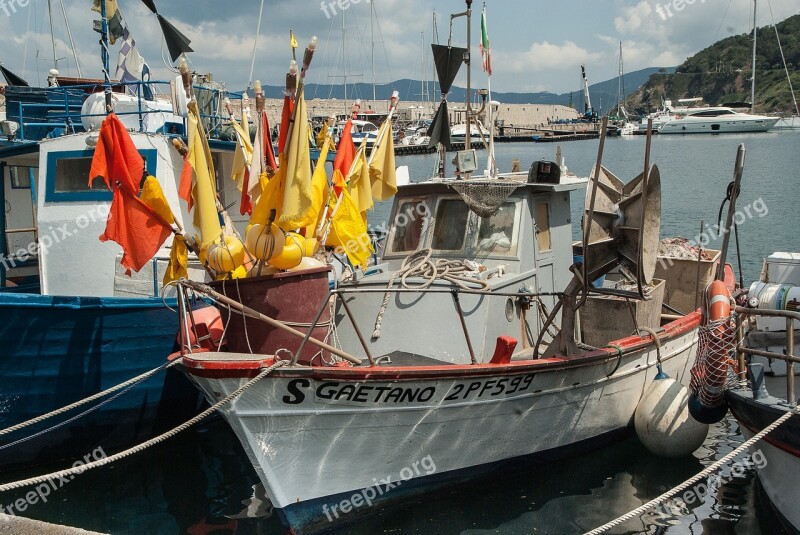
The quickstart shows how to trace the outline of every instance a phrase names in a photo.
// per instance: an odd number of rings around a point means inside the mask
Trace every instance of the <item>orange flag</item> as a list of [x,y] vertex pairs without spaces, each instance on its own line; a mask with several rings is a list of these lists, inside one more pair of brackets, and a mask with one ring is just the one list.
[[89,186],[98,177],[102,177],[109,189],[113,191],[113,199],[104,234],[99,237],[101,241],[111,240],[119,244],[123,249],[122,265],[127,268],[126,273],[130,275],[131,270],[138,271],[152,258],[172,232],[171,224],[161,216],[150,206],[139,198],[139,187],[144,171],[144,162],[123,124],[119,120],[115,114],[111,112],[102,124],[90,171]]
[[[348,120],[345,125],[341,134],[339,144],[334,162],[334,187],[337,198],[341,192],[341,188],[340,184],[344,182],[344,178],[348,175],[355,157],[356,150],[352,138],[352,120]],[[338,176],[335,174],[338,170]]]

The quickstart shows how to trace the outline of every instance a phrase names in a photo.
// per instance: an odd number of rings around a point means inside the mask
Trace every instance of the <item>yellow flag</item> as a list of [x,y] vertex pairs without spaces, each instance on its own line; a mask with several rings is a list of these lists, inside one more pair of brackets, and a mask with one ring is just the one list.
[[293,33],[293,32],[290,31],[290,46],[293,50],[294,49],[298,48],[298,43]]
[[172,224],[174,221],[174,216],[157,179],[153,176],[148,176],[143,185],[141,193],[139,197],[141,201],[148,205],[165,223]]
[[254,206],[250,221],[251,224],[257,224],[266,225],[269,220],[270,212],[274,209],[276,212],[276,221],[281,214],[280,192],[282,191],[288,164],[286,160],[286,154],[279,154],[278,170],[262,189],[262,193]]
[[347,177],[349,193],[352,197],[353,201],[359,212],[363,212],[372,208],[373,204],[372,193],[370,181],[369,170],[366,159],[366,142],[363,141],[356,154],[353,167]]
[[308,212],[306,219],[307,220],[305,237],[312,238],[316,235],[316,229],[327,198],[328,180],[325,166],[329,149],[326,137],[323,142],[311,182],[312,198],[311,207]]
[[381,126],[377,135],[379,144],[373,148],[373,152],[371,156],[371,162],[369,166],[369,172],[373,197],[380,201],[387,200],[396,194],[397,190],[395,174],[395,162],[391,120],[386,120]]
[[194,225],[199,229],[201,246],[205,248],[220,237],[222,233],[216,206],[216,190],[215,175],[210,150],[199,116],[196,102],[192,101],[188,106],[189,111],[187,119],[188,127],[189,152],[187,156],[187,162],[192,166],[195,176],[193,191],[194,207]]
[[[343,189],[340,203],[331,223],[331,230],[327,240],[328,245],[343,248],[349,260],[354,266],[366,268],[368,260],[374,249],[368,235],[366,221],[362,214],[358,209],[348,190]],[[335,204],[335,198],[332,203]]]
[[231,177],[236,183],[238,190],[241,191],[243,187],[245,172],[251,161],[253,152],[253,147],[248,135],[241,125],[232,118],[231,121],[236,137],[237,145],[232,162]]
[[311,206],[311,172],[308,119],[304,93],[301,88],[295,107],[295,119],[286,151],[286,166],[285,183],[282,191],[278,190],[279,202],[282,196],[282,203],[278,225],[285,230],[291,230],[307,226],[306,215]]
[[183,235],[176,235],[173,242],[170,254],[170,259],[163,281],[165,285],[173,281],[188,277],[188,249]]

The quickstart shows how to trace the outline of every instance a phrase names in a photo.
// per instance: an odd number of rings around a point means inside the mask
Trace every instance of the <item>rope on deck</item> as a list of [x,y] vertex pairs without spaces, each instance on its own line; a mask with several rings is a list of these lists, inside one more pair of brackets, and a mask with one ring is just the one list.
[[58,409],[4,429],[0,430],[0,436],[13,432],[62,414],[115,392],[143,381],[163,370],[171,367],[179,363],[183,359],[179,358],[173,361],[168,362],[120,384]]
[[288,361],[281,360],[262,370],[257,376],[240,387],[227,396],[196,416],[171,430],[133,447],[113,455],[75,467],[39,476],[0,485],[0,493],[3,492],[49,481],[54,479],[67,477],[81,474],[91,469],[106,465],[135,454],[160,443],[174,436],[198,423],[237,397],[279,367],[286,365]]
[[621,524],[670,499],[675,495],[685,490],[715,472],[741,453],[798,413],[797,409],[788,411],[771,424],[735,449],[696,475],[647,503],[607,523],[584,534],[585,535],[598,535],[605,532],[614,527]]

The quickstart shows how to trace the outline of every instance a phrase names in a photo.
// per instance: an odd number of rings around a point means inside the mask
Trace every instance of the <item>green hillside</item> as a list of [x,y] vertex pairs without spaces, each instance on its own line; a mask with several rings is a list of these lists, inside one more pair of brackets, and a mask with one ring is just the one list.
[[[643,113],[660,108],[662,98],[675,100],[682,98],[702,97],[707,104],[713,105],[737,102],[750,101],[750,82],[752,70],[752,32],[723,39],[694,55],[678,66],[674,74],[656,73],[635,93],[626,102],[628,109]],[[756,112],[794,112],[790,90],[773,26],[759,28],[756,67]],[[800,90],[800,15],[795,15],[777,24],[780,40],[795,91]]]

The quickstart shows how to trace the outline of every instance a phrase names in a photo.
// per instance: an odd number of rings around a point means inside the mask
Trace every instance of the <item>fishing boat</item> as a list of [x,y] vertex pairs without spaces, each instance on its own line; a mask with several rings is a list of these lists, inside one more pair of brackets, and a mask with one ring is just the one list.
[[[98,180],[92,185],[88,178],[109,103],[117,113],[148,173],[156,178],[178,226],[192,229],[192,218],[178,196],[183,157],[175,150],[173,139],[187,135],[187,119],[172,112],[177,102],[145,96],[146,90],[170,94],[170,82],[123,82],[76,80],[69,84],[53,75],[59,83],[49,88],[9,87],[6,94],[11,101],[5,124],[14,123],[14,132],[0,149],[3,200],[12,208],[1,223],[0,306],[4,320],[0,330],[0,429],[6,429],[128,380],[163,364],[160,355],[175,348],[174,293],[162,294],[162,281],[170,261],[173,243],[171,236],[140,271],[129,276],[119,262],[123,249],[113,242],[98,240],[106,229],[113,196]],[[67,426],[57,425],[37,438],[29,436],[40,427],[35,427],[21,440],[21,433],[10,435],[0,449],[0,466],[3,470],[80,455],[100,445],[111,450],[148,437],[195,410],[201,399],[181,375],[169,370],[120,395],[99,400]],[[219,169],[230,169],[237,144],[214,139],[211,154]],[[227,94],[205,83],[192,88],[206,102],[219,102]],[[232,181],[220,181],[220,201],[238,201],[241,195]],[[208,276],[197,258],[187,266],[188,276],[202,281]],[[208,116],[219,123],[223,118]]]
[[800,533],[800,516],[791,495],[800,472],[800,415],[797,411],[797,400],[794,377],[800,371],[798,367],[800,318],[798,307],[800,300],[800,253],[776,253],[765,259],[762,280],[752,283],[746,297],[746,306],[737,309],[746,327],[742,350],[748,353],[746,381],[727,392],[727,402],[744,435],[748,439],[788,412],[795,413],[790,419],[751,448],[751,454],[763,456],[764,465],[758,472],[758,477],[767,496],[788,531],[792,533]]
[[[359,273],[328,291],[326,266],[210,285],[181,280],[179,288],[211,298],[236,331],[222,337],[227,350],[201,350],[185,344],[172,357],[210,402],[232,399],[220,411],[237,436],[275,508],[297,533],[321,531],[374,512],[386,505],[524,459],[554,459],[601,446],[629,432],[633,416],[660,370],[688,386],[701,318],[700,311],[661,320],[665,282],[654,279],[660,224],[660,177],[646,150],[643,172],[627,184],[602,165],[603,135],[591,179],[562,175],[560,164],[535,161],[529,171],[472,176],[477,166],[469,149],[456,155],[458,178],[434,178],[397,187],[387,239],[379,264],[370,275]],[[569,194],[587,186],[581,261],[574,264]],[[444,100],[458,69],[439,68]],[[180,309],[180,329],[191,339],[192,311]],[[444,113],[438,113],[437,139],[449,139]],[[601,288],[581,282],[599,279],[608,274]],[[438,61],[450,62],[452,54],[438,54]]]

